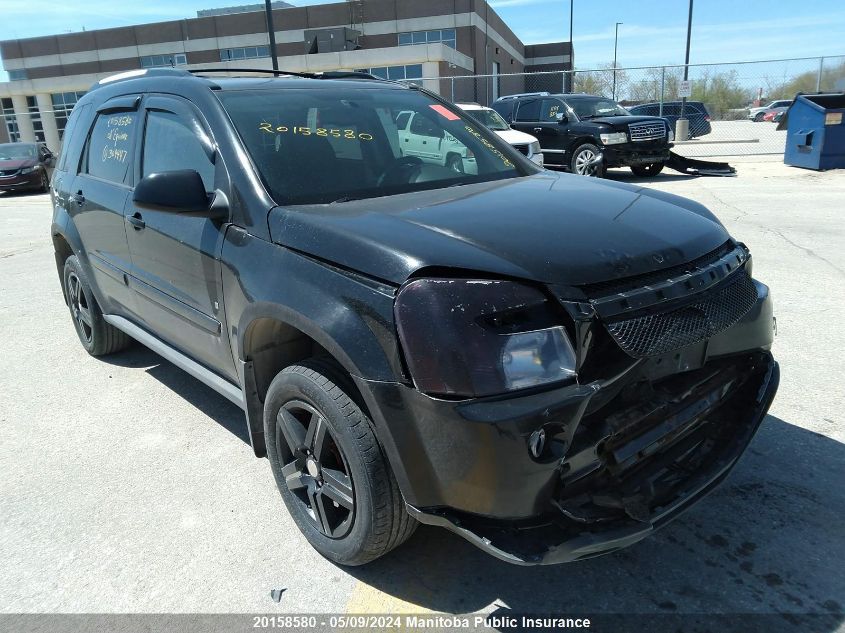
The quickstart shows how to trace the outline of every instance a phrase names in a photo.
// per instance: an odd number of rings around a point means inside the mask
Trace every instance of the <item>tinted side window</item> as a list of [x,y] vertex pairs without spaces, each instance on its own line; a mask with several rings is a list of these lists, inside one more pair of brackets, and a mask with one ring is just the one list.
[[61,154],[57,169],[60,171],[70,170],[75,174],[78,166],[80,153],[85,136],[84,130],[90,122],[89,113],[91,107],[90,103],[83,106],[78,106],[72,111],[63,135],[63,143],[60,149]]
[[557,122],[560,116],[565,114],[566,110],[562,102],[556,99],[543,99],[540,114],[540,120],[547,122]]
[[137,128],[138,116],[137,112],[117,112],[98,115],[88,141],[86,151],[83,171],[92,176],[117,183],[123,183],[129,166],[131,162],[131,150]]
[[190,169],[194,169],[200,174],[207,191],[214,191],[214,166],[209,159],[200,141],[182,118],[172,112],[150,111],[147,116],[147,121],[144,138],[142,166],[142,177],[154,173]]
[[520,102],[517,112],[516,121],[539,121],[540,107],[541,103],[540,100],[532,100],[530,101],[526,101]]

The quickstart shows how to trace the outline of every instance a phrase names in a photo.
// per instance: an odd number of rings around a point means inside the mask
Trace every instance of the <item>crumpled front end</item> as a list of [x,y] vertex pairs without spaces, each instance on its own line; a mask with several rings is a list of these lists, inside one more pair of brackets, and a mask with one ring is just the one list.
[[771,354],[774,320],[768,288],[751,277],[751,257],[743,246],[730,241],[692,263],[632,278],[577,288],[549,288],[571,318],[570,329],[577,355],[577,380],[550,390],[453,401],[427,396],[410,387],[369,384],[379,404],[376,414],[391,431],[398,456],[407,466],[402,488],[411,513],[421,522],[444,526],[505,561],[521,564],[551,564],[587,558],[613,551],[642,539],[687,509],[722,481],[741,457],[767,412],[777,390],[780,371]]

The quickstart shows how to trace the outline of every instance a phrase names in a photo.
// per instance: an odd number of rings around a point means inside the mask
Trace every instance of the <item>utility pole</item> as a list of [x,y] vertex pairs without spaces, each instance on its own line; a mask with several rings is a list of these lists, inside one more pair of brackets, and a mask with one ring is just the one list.
[[[682,99],[679,121],[678,119],[676,126],[676,140],[683,141],[688,140],[688,121],[685,117],[685,108],[687,100],[686,95]],[[689,60],[690,54],[691,32],[693,12],[693,0],[689,0],[688,26],[687,33],[684,72],[684,82],[688,81]]]
[[271,0],[265,0],[266,19],[268,32],[272,66],[273,70],[278,70],[278,60],[276,48],[274,22],[273,24],[272,4]]
[[620,22],[615,22],[615,38],[614,47],[613,70],[613,77],[612,98],[615,102],[616,98],[616,76],[617,58],[618,36],[618,26],[624,24]]
[[570,25],[569,31],[570,53],[570,71],[568,75],[568,82],[565,82],[566,86],[565,91],[569,93],[573,92],[573,81],[574,61],[573,31],[574,0],[570,0]]

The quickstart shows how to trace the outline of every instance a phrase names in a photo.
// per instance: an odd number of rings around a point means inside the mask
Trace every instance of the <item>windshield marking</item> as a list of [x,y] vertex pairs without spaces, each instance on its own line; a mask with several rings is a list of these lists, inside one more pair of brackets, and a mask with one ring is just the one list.
[[329,137],[353,140],[357,139],[367,141],[373,140],[373,135],[365,132],[356,133],[356,131],[351,129],[319,128],[312,129],[307,126],[296,126],[290,127],[283,125],[274,126],[267,122],[262,122],[259,126],[259,130],[273,135],[277,134],[290,132],[304,136]]

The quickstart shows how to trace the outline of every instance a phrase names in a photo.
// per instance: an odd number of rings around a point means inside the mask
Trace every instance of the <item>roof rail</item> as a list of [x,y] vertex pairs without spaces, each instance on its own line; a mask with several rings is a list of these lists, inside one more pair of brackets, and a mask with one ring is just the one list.
[[548,96],[551,94],[547,91],[542,91],[540,92],[517,93],[510,95],[499,97],[497,101],[507,100],[521,97],[534,96]]
[[343,79],[347,78],[360,79],[372,79],[381,80],[381,78],[366,72],[350,71],[331,71],[317,72],[246,68],[231,68],[215,67],[213,68],[204,68],[187,70],[188,73],[195,75],[207,73],[259,73],[268,74],[276,76],[292,76],[317,79]]
[[115,82],[144,77],[167,76],[190,76],[189,72],[183,69],[168,67],[162,67],[160,68],[138,69],[118,73],[102,78],[93,85],[90,90]]

